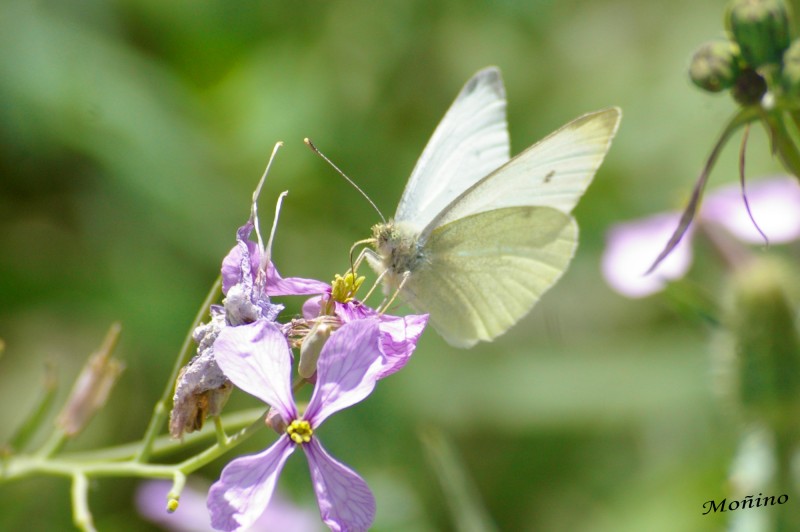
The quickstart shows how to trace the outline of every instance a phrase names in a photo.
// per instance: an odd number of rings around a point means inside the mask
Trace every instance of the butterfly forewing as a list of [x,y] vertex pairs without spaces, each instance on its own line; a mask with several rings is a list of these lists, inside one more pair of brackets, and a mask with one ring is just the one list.
[[488,174],[508,161],[510,157],[509,138],[507,129],[505,92],[499,70],[491,67],[480,71],[468,81],[436,129],[416,165],[400,200],[395,217],[396,221],[410,222],[421,229],[427,225],[448,205],[463,192]]
[[499,208],[519,206],[548,206],[569,214],[587,188],[607,152],[620,119],[620,111],[616,108],[610,108],[579,117],[527,149],[482,179],[448,205],[437,218],[433,220],[423,232],[423,237],[435,228],[466,216]]

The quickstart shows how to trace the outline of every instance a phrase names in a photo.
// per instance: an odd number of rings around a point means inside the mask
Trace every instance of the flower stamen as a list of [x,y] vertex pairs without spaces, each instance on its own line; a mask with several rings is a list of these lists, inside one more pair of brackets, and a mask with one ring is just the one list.
[[331,286],[331,298],[335,301],[341,303],[349,303],[354,299],[355,295],[365,280],[365,276],[356,277],[352,271],[343,276],[336,274]]
[[301,419],[292,421],[286,430],[287,433],[292,440],[297,444],[301,444],[310,442],[313,431],[309,422]]

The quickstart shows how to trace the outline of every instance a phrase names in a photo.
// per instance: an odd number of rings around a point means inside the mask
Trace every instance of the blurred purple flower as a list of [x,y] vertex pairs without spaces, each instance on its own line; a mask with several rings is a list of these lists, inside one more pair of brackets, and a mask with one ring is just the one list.
[[[754,220],[768,238],[770,243],[781,244],[800,239],[800,188],[796,179],[788,177],[777,177],[752,183],[747,187],[747,197]],[[700,212],[702,221],[715,223],[722,226],[741,241],[754,244],[763,244],[764,240],[748,214],[738,185],[729,185],[716,190],[705,199]]]
[[[167,512],[165,508],[168,494],[172,486],[172,482],[167,480],[151,480],[143,483],[138,487],[136,495],[136,505],[140,514],[148,520],[168,530],[175,532],[213,532],[206,504],[206,491],[187,485],[182,492],[178,509],[173,513]],[[253,522],[253,529],[265,532],[283,532],[289,530],[296,532],[317,532],[322,529],[317,518],[312,511],[298,507],[276,492],[265,511]]]
[[306,411],[300,416],[291,393],[291,351],[284,336],[274,323],[262,320],[248,325],[223,330],[217,338],[217,361],[225,373],[239,388],[261,399],[272,407],[284,421],[287,429],[274,444],[259,454],[236,458],[223,469],[220,479],[210,488],[208,504],[214,528],[228,531],[245,529],[253,524],[272,498],[279,475],[288,457],[298,446],[302,446],[307,458],[322,519],[332,530],[366,531],[374,520],[375,500],[365,481],[352,470],[327,454],[314,433],[327,417],[336,412],[361,401],[371,393],[379,376],[387,370],[387,364],[378,346],[379,320],[369,317],[345,324],[332,334],[322,349],[318,360],[316,384]]
[[[611,227],[607,233],[607,244],[601,262],[602,273],[609,285],[622,295],[633,298],[641,298],[662,290],[668,282],[682,277],[688,270],[692,260],[691,241],[694,231],[691,227],[671,253],[649,275],[645,273],[671,236],[680,219],[680,212],[659,214],[642,219],[618,224]],[[708,194],[699,211],[696,225],[711,224],[722,227],[733,236],[746,243],[763,243],[764,239],[754,224],[753,219],[772,243],[785,243],[800,238],[800,188],[794,179],[786,177],[776,177],[749,184],[747,191],[748,201],[753,217],[748,214],[739,185],[731,185],[720,188]]]

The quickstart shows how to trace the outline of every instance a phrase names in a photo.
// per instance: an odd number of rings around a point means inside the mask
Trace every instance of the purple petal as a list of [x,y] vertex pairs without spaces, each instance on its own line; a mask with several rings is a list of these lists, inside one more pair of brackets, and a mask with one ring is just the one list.
[[227,377],[239,388],[259,398],[276,409],[286,421],[296,418],[296,408],[291,392],[291,352],[285,338],[276,324],[263,319],[250,324],[233,327],[227,327],[221,331],[214,345],[215,356],[217,363]]
[[668,281],[682,277],[689,268],[692,258],[690,243],[691,237],[691,229],[669,255],[649,275],[643,275],[659,253],[679,222],[680,215],[676,213],[667,213],[613,226],[607,233],[607,244],[601,262],[602,272],[608,284],[615,290],[623,295],[633,298],[640,298],[662,290]]
[[384,368],[377,377],[381,379],[403,368],[408,361],[415,348],[419,338],[428,322],[428,314],[423,315],[408,315],[403,317],[383,315],[380,320],[380,348],[384,356]]
[[[800,187],[794,178],[774,178],[746,184],[746,194],[754,220],[764,232],[771,243],[785,243],[800,238]],[[729,185],[709,193],[700,211],[701,218],[722,225],[735,236],[745,242],[759,244],[765,242],[747,212],[739,185]]]
[[373,309],[356,300],[346,303],[335,303],[335,314],[345,323],[366,318],[373,316],[377,316],[377,312]]
[[304,416],[315,428],[333,413],[361,401],[370,394],[383,367],[383,358],[379,348],[379,322],[377,318],[368,318],[346,324],[332,334],[322,349],[317,366],[317,383]]
[[302,308],[302,314],[305,319],[311,320],[319,316],[321,311],[322,303],[322,296],[315,296],[305,301]]
[[[137,510],[144,518],[165,529],[175,532],[213,532],[207,502],[208,485],[204,488],[196,482],[188,484],[181,493],[179,507],[173,514],[166,511],[167,495],[173,486],[170,480],[150,480],[142,483],[137,489],[136,498]],[[281,495],[280,491],[275,491],[266,509],[253,525],[253,529],[262,532],[283,532],[289,530],[293,532],[319,532],[322,528],[317,513],[295,504]]]
[[222,279],[222,291],[226,295],[231,286],[244,282],[250,288],[257,273],[262,254],[257,243],[249,240],[249,236],[253,229],[252,221],[237,229],[237,243],[223,260],[221,269]]
[[321,518],[334,532],[342,531],[355,532],[368,530],[374,520],[376,509],[375,499],[366,482],[355,472],[329,455],[315,437],[308,444],[302,445],[308,460],[312,481],[319,505]]
[[173,513],[166,512],[167,496],[172,487],[172,481],[166,480],[151,480],[141,484],[137,490],[136,497],[136,504],[138,512],[148,520],[170,530],[177,532],[203,532],[212,530],[206,504],[206,492],[198,493],[188,484],[182,492],[178,509]]
[[266,266],[267,282],[267,294],[270,296],[295,295],[318,295],[330,290],[330,285],[321,281],[296,277],[282,278],[270,261]]
[[245,529],[251,526],[264,512],[271,498],[281,471],[288,457],[297,447],[285,434],[269,448],[258,454],[240,457],[232,461],[223,469],[220,479],[210,487],[207,506],[210,513],[212,526],[217,530],[232,531]]

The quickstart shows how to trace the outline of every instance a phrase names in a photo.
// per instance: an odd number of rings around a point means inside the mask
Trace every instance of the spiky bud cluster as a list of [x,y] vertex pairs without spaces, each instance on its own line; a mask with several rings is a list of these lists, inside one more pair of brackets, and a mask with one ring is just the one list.
[[732,0],[726,10],[725,25],[730,37],[705,43],[698,48],[692,59],[689,70],[691,80],[699,87],[710,92],[729,90],[736,101],[743,106],[758,105],[768,92],[791,97],[800,96],[800,43],[793,47],[789,11],[784,0]]

